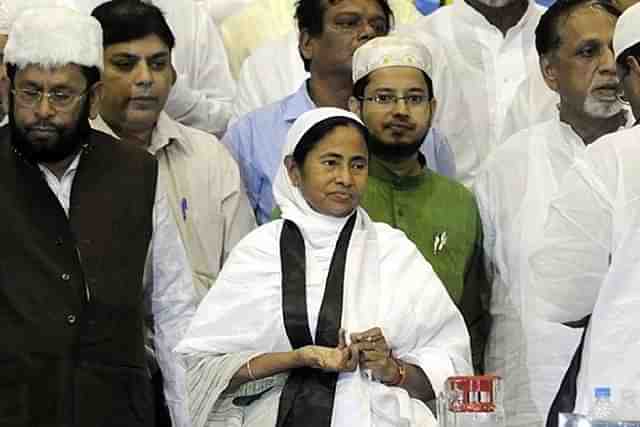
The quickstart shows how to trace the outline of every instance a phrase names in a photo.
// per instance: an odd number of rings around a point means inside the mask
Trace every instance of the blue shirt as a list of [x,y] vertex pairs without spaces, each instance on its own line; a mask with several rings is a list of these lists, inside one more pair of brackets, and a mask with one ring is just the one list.
[[[271,104],[249,113],[242,117],[229,128],[222,141],[229,149],[238,163],[250,202],[255,212],[259,225],[268,222],[275,205],[272,190],[272,184],[279,166],[282,148],[286,141],[288,130],[299,116],[316,107],[308,94],[306,81],[296,92],[275,103]],[[445,176],[455,177],[455,169],[453,153],[442,135],[432,128],[426,138],[421,150],[425,156],[427,167]]]

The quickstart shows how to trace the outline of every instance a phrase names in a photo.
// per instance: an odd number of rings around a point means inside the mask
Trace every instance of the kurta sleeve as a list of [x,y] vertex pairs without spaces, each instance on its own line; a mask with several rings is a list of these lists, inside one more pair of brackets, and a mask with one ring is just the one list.
[[549,212],[542,239],[530,259],[531,267],[534,274],[534,288],[539,297],[548,303],[544,313],[539,313],[552,321],[566,322],[579,320],[592,312],[602,281],[608,269],[611,250],[613,219],[612,215],[615,179],[617,175],[617,167],[605,142],[599,142],[588,150],[586,158],[577,160],[564,177],[558,194],[550,205]]
[[153,340],[157,361],[163,375],[165,396],[174,426],[182,427],[191,426],[187,412],[185,394],[185,371],[178,358],[172,351],[183,337],[194,314],[196,297],[189,265],[176,223],[171,213],[165,192],[159,180],[153,214],[153,236],[145,273],[145,297],[153,320],[154,334]]
[[197,71],[196,76],[190,76],[184,73],[178,73],[177,79],[173,87],[166,105],[166,112],[174,119],[186,125],[191,126],[222,137],[227,127],[227,123],[231,117],[233,99],[235,92],[235,83],[231,75],[223,42],[220,34],[213,22],[200,5],[194,4],[194,12],[195,28],[191,29],[193,36],[195,58],[182,58],[183,61],[196,61],[196,66],[192,68]]
[[482,226],[478,215],[476,223],[477,232],[473,252],[465,268],[464,287],[459,306],[465,320],[470,336],[473,367],[476,372],[484,373],[484,351],[491,325],[490,303],[491,287],[486,274],[483,245]]

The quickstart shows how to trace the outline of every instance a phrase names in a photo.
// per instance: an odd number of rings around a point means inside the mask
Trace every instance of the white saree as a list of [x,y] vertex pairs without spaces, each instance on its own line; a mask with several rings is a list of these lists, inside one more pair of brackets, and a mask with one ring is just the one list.
[[[275,427],[280,393],[287,375],[280,375],[242,386],[240,394],[261,396],[245,407],[234,404],[233,397],[222,394],[234,374],[247,360],[263,353],[292,351],[283,320],[280,250],[280,238],[283,220],[277,220],[254,230],[235,247],[221,272],[215,285],[203,300],[185,338],[175,350],[184,354],[187,365],[188,399],[194,427],[228,426]],[[384,224],[372,222],[364,210],[358,207],[356,223],[348,247],[344,283],[342,326],[349,334],[380,326],[395,356],[422,369],[438,394],[448,376],[471,373],[469,339],[463,319],[429,264],[403,233]],[[350,373],[340,373],[337,383],[331,425],[337,427],[435,426],[435,417],[423,402],[411,398],[403,388],[388,386],[372,380],[360,370]],[[311,334],[314,336],[328,270],[337,239],[347,218],[332,218],[314,212],[291,183],[283,166],[276,179],[274,192],[283,217],[296,223],[302,232],[306,247],[307,305]],[[291,154],[303,133],[320,120],[310,112],[313,122],[307,124],[300,135],[294,135],[300,126],[292,128],[284,154]],[[332,114],[352,116],[340,110],[330,109]]]

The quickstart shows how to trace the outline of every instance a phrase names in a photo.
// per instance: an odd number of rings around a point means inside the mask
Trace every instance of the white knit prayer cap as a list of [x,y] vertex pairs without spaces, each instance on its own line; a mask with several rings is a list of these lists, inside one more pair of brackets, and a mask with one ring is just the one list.
[[423,71],[430,77],[432,69],[432,56],[427,47],[412,37],[401,35],[389,35],[387,36],[377,37],[367,42],[354,51],[352,66],[352,79],[354,83],[377,69],[394,66],[404,66],[416,68]]
[[618,59],[619,55],[629,48],[640,42],[640,3],[636,3],[636,4],[626,9],[617,21],[613,38],[613,47],[616,60]]
[[[90,67],[95,66],[103,70],[103,52],[102,29],[98,21],[94,18],[69,7],[57,7],[28,8],[24,7],[12,24],[7,44],[5,48],[5,63],[12,63],[22,68],[30,64],[36,64],[48,67],[63,66],[70,63]],[[25,0],[19,0],[28,3],[32,2]],[[74,3],[64,2],[69,5]],[[42,4],[42,0],[36,2]]]

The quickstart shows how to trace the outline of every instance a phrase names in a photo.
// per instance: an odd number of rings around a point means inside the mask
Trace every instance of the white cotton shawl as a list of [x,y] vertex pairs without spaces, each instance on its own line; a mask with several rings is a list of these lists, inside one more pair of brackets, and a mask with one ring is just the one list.
[[[349,245],[345,270],[342,326],[349,332],[360,332],[372,327],[380,326],[395,356],[422,368],[438,393],[447,376],[471,373],[468,335],[461,316],[430,266],[404,234],[385,225],[372,222],[364,210],[357,208],[357,219]],[[283,220],[278,220],[265,225],[251,233],[236,246],[222,270],[215,285],[202,302],[185,338],[175,350],[203,365],[203,354],[216,364],[216,371],[207,371],[212,378],[199,394],[194,392],[204,371],[194,368],[195,362],[188,368],[189,395],[195,427],[208,426],[207,419],[212,419],[212,414],[196,412],[221,410],[220,402],[214,404],[237,369],[247,360],[257,354],[292,350],[284,327],[282,311],[280,252],[279,241]],[[404,389],[374,382],[358,370],[352,373],[341,373],[338,380],[331,426],[436,426],[436,419],[424,403],[411,398]],[[330,218],[313,211],[289,180],[283,164],[275,181],[274,193],[283,217],[294,221],[302,231],[307,252],[307,263],[330,263],[330,257],[314,257],[309,254],[332,251],[345,219]],[[345,111],[334,109],[317,109],[300,117],[290,131],[282,158],[290,154],[303,135],[316,123],[329,117],[340,116],[355,117]],[[309,313],[310,320],[318,313]]]

